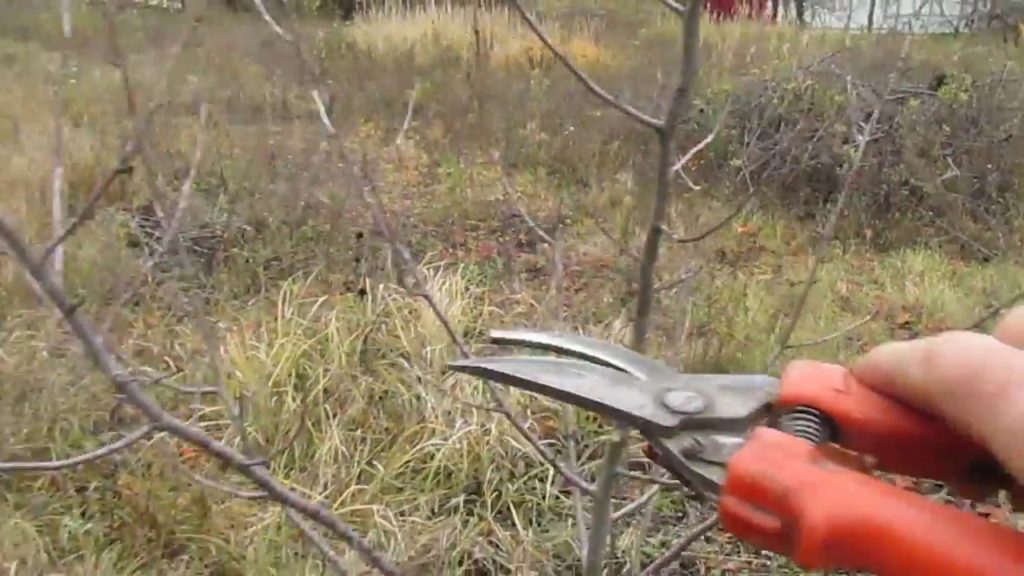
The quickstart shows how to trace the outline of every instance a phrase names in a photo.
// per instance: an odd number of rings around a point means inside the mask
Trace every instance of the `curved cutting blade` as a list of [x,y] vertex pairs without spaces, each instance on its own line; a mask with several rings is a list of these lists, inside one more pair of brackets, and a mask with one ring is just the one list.
[[656,360],[640,354],[628,348],[585,336],[564,333],[524,329],[513,330],[492,330],[489,334],[490,341],[495,344],[517,346],[553,352],[599,364],[625,372],[644,380],[670,376],[677,374],[675,370]]
[[680,423],[682,417],[665,409],[658,396],[642,388],[650,385],[630,374],[580,360],[542,357],[491,357],[452,361],[448,366],[450,370],[475,376],[539,394],[602,414],[641,429],[657,428],[671,430]]

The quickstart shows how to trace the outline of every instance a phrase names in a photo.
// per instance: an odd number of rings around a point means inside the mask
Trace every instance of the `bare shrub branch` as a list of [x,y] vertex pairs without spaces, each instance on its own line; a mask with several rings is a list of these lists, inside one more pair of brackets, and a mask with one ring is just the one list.
[[165,227],[162,251],[166,253],[178,236],[178,231],[192,195],[194,183],[198,172],[198,168],[202,158],[205,141],[205,131],[208,114],[208,105],[204,102],[200,106],[196,140],[192,160],[190,164],[188,173],[180,189],[179,197],[173,215]]
[[269,499],[298,512],[329,530],[357,551],[366,563],[385,574],[397,576],[400,572],[392,563],[377,552],[351,527],[335,516],[322,505],[308,500],[291,490],[271,475],[263,463],[253,461],[240,452],[213,438],[199,428],[179,419],[165,410],[147,394],[138,381],[129,377],[128,373],[84,319],[80,318],[64,293],[55,286],[47,270],[32,259],[26,246],[4,219],[0,218],[0,238],[20,265],[29,272],[48,298],[57,308],[82,346],[87,357],[127,401],[150,420],[155,430],[169,433],[206,452],[247,478],[266,492]]
[[789,347],[789,343],[803,313],[817,277],[817,273],[828,248],[834,238],[838,221],[852,193],[867,144],[872,141],[887,96],[892,90],[898,73],[905,64],[909,49],[911,37],[908,33],[905,39],[897,64],[889,76],[883,97],[877,98],[867,122],[862,123],[862,128],[858,133],[855,127],[850,128],[855,132],[856,143],[848,162],[839,194],[824,226],[812,253],[811,266],[795,306],[783,331],[776,351],[768,362],[768,366],[774,366]]
[[114,66],[118,69],[121,80],[128,113],[134,118],[137,114],[137,105],[134,91],[127,67],[127,63],[118,37],[116,23],[110,4],[110,0],[105,0],[102,4],[102,12],[106,26],[109,45]]
[[694,156],[708,146],[716,137],[724,124],[730,107],[727,105],[720,114],[715,126],[711,132],[703,139],[691,148],[684,154],[680,158],[672,167],[672,171],[682,173],[682,169],[692,160]]
[[155,429],[154,424],[146,424],[129,433],[117,441],[112,442],[92,451],[62,460],[25,462],[0,462],[0,473],[29,472],[50,472],[59,471],[76,467],[96,461],[126,449],[152,434]]

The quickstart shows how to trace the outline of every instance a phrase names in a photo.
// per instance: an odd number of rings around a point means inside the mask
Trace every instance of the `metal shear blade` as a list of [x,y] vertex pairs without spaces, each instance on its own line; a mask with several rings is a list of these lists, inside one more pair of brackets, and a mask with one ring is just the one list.
[[631,374],[636,377],[645,380],[677,374],[674,370],[662,363],[627,348],[585,336],[543,331],[519,329],[521,330],[494,330],[489,333],[490,340],[493,344],[517,346],[554,352],[579,359],[588,361]]
[[556,352],[588,361],[538,357],[495,357],[456,361],[449,364],[449,370],[470,374],[543,395],[612,417],[649,434],[666,434],[686,429],[743,430],[765,414],[777,389],[777,379],[765,375],[681,374],[665,365],[628,349],[581,336],[525,330],[491,332],[491,341]]
[[449,369],[539,394],[602,414],[641,429],[653,426],[668,430],[674,429],[680,422],[680,416],[668,411],[652,396],[636,389],[637,378],[627,373],[577,360],[537,357],[500,357],[496,358],[480,358],[456,361],[449,364]]

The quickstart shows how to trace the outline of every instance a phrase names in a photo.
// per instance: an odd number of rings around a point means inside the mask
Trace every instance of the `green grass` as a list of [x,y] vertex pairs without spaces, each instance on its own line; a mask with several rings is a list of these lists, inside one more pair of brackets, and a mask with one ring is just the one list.
[[[418,574],[569,574],[579,572],[572,500],[557,477],[501,417],[483,409],[489,398],[479,383],[443,375],[454,348],[424,302],[396,286],[388,252],[373,232],[350,175],[328,151],[288,50],[255,18],[214,13],[173,70],[168,108],[159,116],[145,165],[117,183],[95,219],[68,246],[68,289],[91,318],[110,319],[109,339],[132,363],[176,374],[172,384],[209,383],[215,373],[197,315],[215,324],[221,375],[229,390],[247,396],[248,434],[271,454],[273,472],[297,490],[320,499],[403,566]],[[387,209],[422,264],[429,289],[461,335],[476,344],[490,327],[556,327],[559,306],[548,290],[551,253],[515,213],[521,208],[547,227],[562,209],[566,276],[564,328],[625,342],[632,308],[633,261],[600,228],[639,244],[652,141],[598,105],[540,51],[520,24],[505,13],[486,14],[487,59],[477,60],[467,11],[425,12],[374,15],[349,28],[313,20],[301,24],[332,85],[334,122],[370,157]],[[175,441],[164,439],[67,473],[0,477],[0,567],[12,574],[318,574],[322,561],[274,506],[232,498],[194,483],[188,471],[238,486],[238,480]],[[692,283],[661,294],[652,328],[652,353],[690,370],[761,370],[771,356],[808,270],[815,223],[794,216],[782,196],[768,196],[754,209],[700,244],[665,246],[660,271],[665,282],[694,266],[703,268]],[[853,332],[785,355],[847,361],[876,343],[963,326],[1018,290],[1024,271],[1014,254],[985,261],[966,257],[938,235],[879,250],[857,224],[832,246],[792,342],[813,341],[874,314]],[[94,374],[49,310],[38,308],[14,263],[0,256],[0,376],[0,459],[62,458],[98,445],[119,427],[108,385]],[[52,91],[58,34],[56,15],[5,4],[0,49],[0,142],[0,212],[37,243],[47,236],[49,210],[45,202],[52,150]],[[739,24],[706,28],[704,80],[698,98],[714,110],[722,94],[755,79],[783,78],[801,64],[850,42],[843,65],[876,80],[899,42]],[[228,235],[223,262],[210,276],[154,272],[131,306],[114,306],[122,282],[144,274],[138,253],[126,245],[126,212],[152,198],[174,198],[192,156],[199,99],[212,109],[189,226],[212,221]],[[100,15],[84,7],[76,15],[75,80],[66,93],[68,171],[73,211],[112,162],[128,124],[119,76],[105,59],[107,37]],[[587,71],[648,107],[656,86],[675,71],[676,22],[654,9],[636,12],[614,5],[605,19],[549,23]],[[139,101],[150,99],[183,22],[174,16],[146,10],[117,18]],[[679,234],[697,233],[730,212],[740,191],[724,174],[734,148],[724,138],[691,174],[705,190],[682,189],[672,225]],[[913,73],[925,80],[942,65],[980,77],[1006,65],[1016,75],[1021,59],[997,44],[943,38],[915,41]],[[662,493],[649,530],[623,523],[615,569],[621,569],[635,547],[650,562],[693,521],[699,505]],[[787,565],[717,534],[696,545],[688,560],[707,574],[778,573]],[[563,456],[558,404],[514,392],[509,396],[531,428]],[[578,412],[584,473],[594,474],[609,430],[597,417]],[[211,434],[228,433],[227,416],[206,398],[197,420]],[[157,398],[181,417],[193,415],[192,398],[155,385]],[[707,113],[683,138],[696,143],[715,118]],[[394,144],[415,88],[413,119],[401,145]],[[195,310],[181,293],[201,294],[206,308]],[[363,569],[352,551],[339,547],[355,574]],[[623,492],[636,497],[646,486],[634,481]],[[998,158],[1012,168],[1016,148]],[[629,457],[642,462],[639,439]]]

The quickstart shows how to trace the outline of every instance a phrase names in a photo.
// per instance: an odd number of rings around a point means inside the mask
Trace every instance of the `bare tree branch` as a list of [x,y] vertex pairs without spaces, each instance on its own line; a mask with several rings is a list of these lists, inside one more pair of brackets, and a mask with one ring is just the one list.
[[672,172],[682,172],[683,167],[689,163],[695,155],[708,146],[715,138],[723,126],[729,110],[728,104],[720,114],[715,126],[713,130],[703,139],[687,151],[672,167]]
[[[55,146],[54,151],[54,163],[51,181],[51,226],[54,243],[59,238],[65,221],[66,201],[66,182],[64,148],[64,113],[63,109],[64,87],[70,73],[69,52],[72,36],[72,20],[70,0],[60,0],[60,9],[63,37],[63,41],[60,52],[60,62],[55,90],[54,133]],[[64,253],[63,246],[58,244],[53,256],[52,269],[56,285],[62,288],[64,284]]]
[[253,0],[253,1],[262,17],[273,30],[277,34],[290,43],[294,43],[295,41],[294,37],[280,26],[271,15],[265,6],[263,0]]
[[717,512],[710,517],[696,526],[685,536],[676,543],[671,549],[666,552],[650,565],[642,572],[642,576],[655,576],[662,573],[676,558],[684,552],[698,539],[713,529],[718,525],[719,518]]
[[49,299],[58,309],[82,346],[86,355],[121,395],[151,421],[155,430],[167,432],[208,453],[243,475],[266,492],[269,499],[298,512],[329,530],[357,551],[366,563],[388,576],[396,576],[400,573],[392,563],[377,552],[352,528],[335,516],[322,505],[308,500],[291,490],[271,475],[263,463],[252,461],[243,454],[227,445],[214,439],[202,430],[170,414],[151,398],[137,381],[132,379],[87,323],[79,317],[63,292],[56,288],[46,269],[31,258],[24,243],[4,219],[0,217],[0,237],[19,264],[29,272]]
[[663,126],[661,121],[638,110],[632,106],[623,102],[599,86],[585,73],[576,66],[561,50],[556,47],[531,14],[525,10],[520,0],[510,0],[511,4],[534,34],[545,46],[550,52],[589,92],[607,104],[633,120],[649,128],[659,129]]
[[51,461],[21,462],[0,462],[0,473],[29,472],[52,472],[72,468],[96,461],[128,448],[150,435],[155,429],[154,424],[147,424],[129,433],[120,439],[89,452],[66,459]]
[[[633,327],[631,347],[638,352],[645,353],[650,320],[656,296],[656,269],[662,237],[670,207],[672,175],[675,171],[676,137],[678,126],[688,113],[699,70],[699,40],[702,0],[690,0],[683,25],[683,47],[680,79],[670,101],[664,121],[651,117],[624,103],[601,88],[576,66],[556,47],[518,0],[510,0],[513,6],[534,34],[557,60],[590,92],[608,105],[635,121],[654,130],[658,138],[657,180],[650,219],[638,265],[637,299]],[[618,439],[609,446],[601,467],[602,472],[594,498],[592,521],[584,565],[584,575],[595,576],[601,573],[603,560],[612,526],[612,495],[620,461],[628,441],[628,430],[621,422],[618,426]],[[680,160],[679,168],[710,142],[714,134],[703,143],[699,144]]]
[[676,132],[679,124],[686,115],[692,102],[692,95],[698,77],[701,11],[704,3],[700,0],[690,0],[683,26],[683,47],[680,79],[669,105],[665,120],[657,129],[659,142],[657,183],[654,193],[654,204],[641,255],[638,276],[638,292],[631,347],[642,354],[645,350],[649,323],[655,300],[656,267],[659,254],[662,235],[668,215],[671,196],[671,177],[676,145]]

